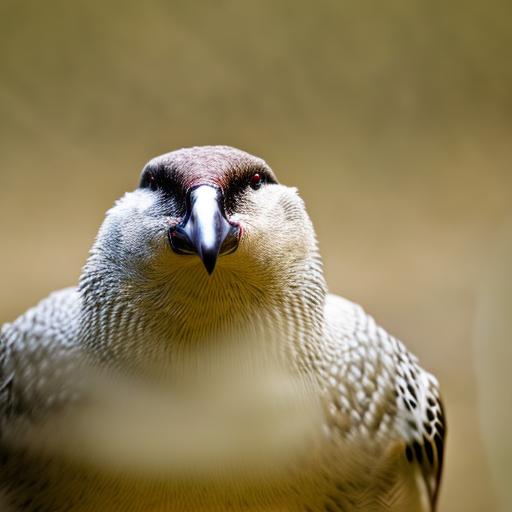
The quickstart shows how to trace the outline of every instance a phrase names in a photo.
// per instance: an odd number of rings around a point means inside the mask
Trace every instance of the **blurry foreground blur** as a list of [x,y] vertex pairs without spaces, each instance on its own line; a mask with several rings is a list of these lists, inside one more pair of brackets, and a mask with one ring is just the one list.
[[[3,433],[11,447],[23,449],[35,456],[56,456],[80,467],[85,465],[99,471],[142,479],[161,478],[218,481],[236,478],[273,480],[271,475],[279,475],[310,453],[315,439],[322,435],[322,412],[318,390],[313,382],[264,357],[261,350],[257,350],[265,341],[247,337],[243,338],[203,340],[211,349],[190,351],[165,379],[140,378],[110,369],[102,371],[78,353],[73,354],[75,360],[81,359],[78,369],[70,373],[64,371],[65,362],[57,363],[45,383],[45,395],[56,398],[43,414],[44,405],[36,418],[17,420]],[[165,368],[155,365],[152,373],[159,376]]]
[[479,415],[483,441],[489,458],[489,468],[494,481],[501,510],[505,511],[512,510],[512,493],[510,488],[512,461],[512,443],[507,439],[511,432],[512,418],[511,372],[512,354],[512,280],[510,276],[510,268],[512,260],[512,224],[508,224],[500,234],[489,253],[489,264],[484,274],[480,290],[476,319],[476,325],[474,341],[475,353],[475,365],[478,387]]

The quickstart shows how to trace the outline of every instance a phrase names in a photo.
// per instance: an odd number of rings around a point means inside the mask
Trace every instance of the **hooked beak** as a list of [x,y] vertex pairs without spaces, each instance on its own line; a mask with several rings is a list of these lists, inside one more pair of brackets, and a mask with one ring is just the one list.
[[169,230],[169,238],[172,249],[178,254],[197,254],[202,261],[207,271],[211,275],[215,267],[218,256],[234,252],[238,246],[240,227],[228,221],[224,212],[222,192],[218,188],[208,185],[201,185],[190,190],[187,196],[187,212],[182,222]]

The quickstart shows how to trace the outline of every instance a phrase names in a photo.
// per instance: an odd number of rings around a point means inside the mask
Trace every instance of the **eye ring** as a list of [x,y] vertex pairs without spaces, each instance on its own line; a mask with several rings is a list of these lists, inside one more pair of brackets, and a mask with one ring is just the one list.
[[257,190],[260,188],[263,182],[262,177],[259,173],[255,173],[250,179],[250,185],[252,189]]

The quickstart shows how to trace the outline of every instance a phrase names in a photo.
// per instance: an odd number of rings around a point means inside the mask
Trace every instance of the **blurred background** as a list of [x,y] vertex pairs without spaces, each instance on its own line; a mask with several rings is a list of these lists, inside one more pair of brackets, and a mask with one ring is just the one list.
[[389,331],[401,338],[441,380],[450,427],[440,511],[512,511],[512,439],[512,401],[510,389],[512,288],[509,269],[512,256],[512,3],[505,0],[466,1],[412,0],[225,1],[209,2],[165,1],[128,2],[0,0],[0,12],[0,322],[10,321],[53,289],[75,284],[105,210],[125,191],[135,188],[142,166],[151,156],[184,146],[219,143],[237,146],[266,159],[284,183],[298,186],[316,226],[330,289],[364,305]]

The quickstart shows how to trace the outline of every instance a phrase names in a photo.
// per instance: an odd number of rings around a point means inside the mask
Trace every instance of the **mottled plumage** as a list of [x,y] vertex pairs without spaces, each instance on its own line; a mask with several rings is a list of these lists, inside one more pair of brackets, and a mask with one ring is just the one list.
[[[0,496],[7,510],[37,512],[90,511],[258,510],[323,511],[434,511],[442,468],[445,422],[436,379],[424,370],[402,344],[377,325],[359,306],[327,292],[314,231],[303,204],[295,190],[279,184],[271,169],[262,160],[230,147],[202,147],[180,150],[151,160],[143,171],[140,188],[120,199],[108,214],[86,263],[78,287],[56,292],[10,324],[3,325],[0,340]],[[75,441],[78,457],[68,457],[57,445],[85,426],[60,418],[93,402],[90,382],[102,382],[103,374],[169,385],[188,368],[184,362],[211,358],[219,340],[227,340],[227,354],[240,344],[229,339],[246,340],[255,360],[277,362],[288,374],[303,380],[321,411],[316,422],[315,406],[303,409],[315,424],[300,449],[285,462],[252,481],[234,472],[219,480],[217,470],[207,477],[180,480],[162,472],[157,475],[108,469],[93,457],[83,459],[79,440]],[[57,450],[37,443],[42,432],[54,433]],[[247,394],[245,404],[257,411],[256,402]],[[210,211],[213,221],[202,225]],[[126,444],[126,454],[138,443]],[[243,388],[246,378],[232,386]],[[290,404],[294,400],[286,395],[283,402]]]

